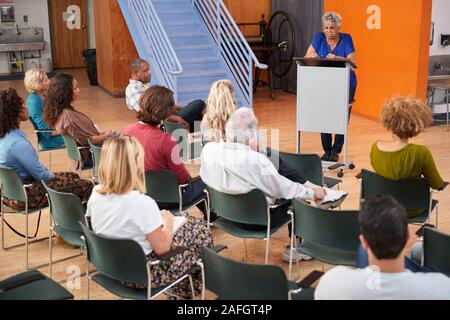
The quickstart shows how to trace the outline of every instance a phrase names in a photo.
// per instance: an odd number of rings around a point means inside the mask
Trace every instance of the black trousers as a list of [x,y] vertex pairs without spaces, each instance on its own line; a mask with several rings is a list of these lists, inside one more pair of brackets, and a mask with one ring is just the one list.
[[195,132],[195,122],[197,121],[201,121],[203,117],[204,111],[206,107],[205,101],[201,100],[194,100],[188,104],[178,112],[174,114],[182,117],[185,121],[189,123],[190,129],[190,133]]
[[[201,180],[196,180],[188,185],[183,191],[182,200],[184,205],[188,205],[202,199],[205,195],[204,191],[206,187],[205,183]],[[180,205],[177,203],[167,203],[157,202],[159,209],[164,209],[168,210],[173,209],[177,209]],[[205,204],[206,203],[202,202],[196,205],[199,210],[203,213],[206,221],[206,209]]]
[[271,161],[274,165],[280,175],[294,182],[298,183],[303,184],[307,182],[307,179],[299,172],[295,169],[290,166],[287,162],[283,161],[279,155],[279,151],[269,148],[267,148],[266,154]]
[[[291,203],[287,203],[275,209],[273,209],[271,213],[271,228],[280,226],[284,224],[288,221],[290,220],[290,215],[288,213],[289,208]],[[244,229],[250,231],[259,231],[266,230],[267,226],[258,225],[242,224],[238,224]],[[289,222],[289,237],[291,234],[291,225]]]

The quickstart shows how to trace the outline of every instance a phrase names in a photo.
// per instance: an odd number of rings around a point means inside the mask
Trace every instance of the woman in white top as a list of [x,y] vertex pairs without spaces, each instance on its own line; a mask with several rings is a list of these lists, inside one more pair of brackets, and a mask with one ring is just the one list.
[[[156,288],[169,284],[192,268],[200,257],[202,246],[212,247],[213,243],[212,237],[207,227],[202,221],[192,217],[188,217],[184,225],[174,233],[174,218],[169,211],[160,211],[155,201],[146,195],[144,172],[144,152],[142,147],[133,137],[123,136],[108,139],[102,148],[101,161],[99,168],[100,185],[95,188],[88,203],[88,214],[91,218],[92,228],[97,234],[122,239],[132,239],[139,243],[142,247],[149,260],[157,260],[159,256],[165,254],[175,247],[180,246],[188,248],[188,250],[171,258],[167,261],[152,268],[152,286]],[[184,297],[191,297],[189,281],[184,281],[174,288],[174,294]],[[195,289],[199,290],[201,286],[200,277],[195,275],[194,280]],[[143,285],[132,283],[123,283],[129,286],[139,288]]]

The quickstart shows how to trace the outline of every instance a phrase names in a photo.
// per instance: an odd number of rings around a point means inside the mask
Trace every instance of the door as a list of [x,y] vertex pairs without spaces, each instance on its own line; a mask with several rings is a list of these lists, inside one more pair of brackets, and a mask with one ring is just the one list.
[[49,12],[51,31],[51,36],[53,63],[53,68],[76,68],[85,66],[84,60],[82,56],[82,51],[88,47],[88,9],[87,0],[49,0]]

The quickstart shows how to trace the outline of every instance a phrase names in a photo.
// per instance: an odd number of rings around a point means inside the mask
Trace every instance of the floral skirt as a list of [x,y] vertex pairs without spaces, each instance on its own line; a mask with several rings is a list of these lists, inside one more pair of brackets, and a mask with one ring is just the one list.
[[[57,172],[54,179],[45,182],[53,190],[76,194],[82,201],[87,201],[92,193],[93,185],[92,181],[81,179],[78,174],[70,172]],[[26,192],[28,201],[28,209],[40,208],[48,206],[48,201],[46,195],[46,190],[40,181],[25,181],[25,184],[30,184],[30,186],[26,188]],[[4,200],[4,204],[13,209],[19,211],[25,210],[25,202],[13,200],[5,197]]]
[[[151,268],[152,288],[159,288],[169,285],[188,272],[192,267],[196,266],[197,261],[201,258],[201,248],[206,247],[211,248],[213,244],[212,234],[203,220],[195,218],[191,216],[187,216],[188,219],[184,225],[174,234],[172,248],[180,246],[188,248],[187,250],[172,257]],[[177,285],[171,288],[171,293],[182,298],[192,298],[192,292],[189,279],[185,279]],[[200,270],[192,275],[195,294],[198,295],[201,291],[202,284]],[[146,288],[146,285],[127,282],[121,282],[125,285],[133,288],[142,289]],[[154,252],[147,257],[151,261],[158,260]]]

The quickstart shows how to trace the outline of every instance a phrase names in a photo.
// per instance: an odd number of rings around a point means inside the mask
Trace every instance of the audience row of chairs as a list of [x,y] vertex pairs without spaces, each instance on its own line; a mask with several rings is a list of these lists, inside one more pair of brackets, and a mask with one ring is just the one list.
[[[51,201],[51,214],[56,226],[53,230],[71,244],[73,239],[82,247],[87,248],[87,282],[87,296],[89,297],[89,281],[93,280],[112,293],[120,297],[130,299],[154,299],[181,281],[190,278],[190,272],[184,275],[165,288],[148,289],[132,289],[123,285],[121,281],[131,281],[151,285],[149,268],[153,266],[147,263],[142,249],[135,241],[112,239],[96,235],[84,224],[75,221],[84,221],[82,212],[74,213],[77,209],[68,212],[79,199],[73,195],[61,193],[47,188],[48,194]],[[306,285],[302,283],[298,284],[288,280],[283,270],[278,266],[250,264],[231,260],[220,256],[215,252],[204,248],[202,259],[199,263],[203,276],[203,299],[207,289],[217,295],[218,299],[313,299],[313,290],[308,288],[312,281]],[[303,237],[302,250],[316,259],[325,263],[344,265],[354,265],[358,243],[358,234],[357,213],[352,211],[335,213],[309,205],[301,201],[294,201],[293,212],[294,219],[293,230],[295,234]],[[35,298],[54,299],[73,299],[72,295],[55,282],[38,272],[31,271],[0,282],[0,299],[31,299]],[[423,264],[450,276],[450,261],[446,249],[450,244],[450,236],[429,228],[424,229],[424,249]],[[160,263],[181,251],[174,251],[155,263]],[[90,274],[90,263],[97,269],[96,273]]]
[[[77,196],[49,189],[45,184],[51,209],[49,251],[50,279],[52,275],[52,238],[56,233],[68,243],[80,248],[81,253],[87,248],[87,259],[99,271],[91,276],[88,269],[88,281],[92,279],[116,295],[126,298],[146,299],[156,297],[180,281],[190,278],[188,273],[169,287],[152,290],[131,289],[122,285],[120,281],[126,280],[141,283],[152,283],[148,277],[150,265],[146,266],[142,250],[134,241],[107,239],[94,234],[78,221],[84,221],[84,208]],[[359,242],[358,211],[346,211],[334,212],[311,206],[301,201],[293,200],[292,218],[283,225],[292,221],[292,234],[303,238],[300,250],[323,263],[354,266]],[[311,292],[288,281],[282,269],[275,266],[251,265],[230,260],[205,250],[203,260],[200,264],[206,279],[203,287],[215,292],[222,299],[228,297],[251,299],[273,299],[290,297],[290,290],[293,295],[303,292],[300,297],[306,298]],[[274,206],[267,206],[266,200],[261,191],[255,190],[245,195],[229,195],[210,188],[202,201],[220,217],[211,224],[237,237],[266,239],[265,264],[268,262],[270,237],[276,230],[270,226],[270,212]],[[436,227],[438,222],[437,201],[433,200],[428,180],[424,178],[415,178],[397,181],[392,181],[364,169],[361,174],[361,199],[381,193],[391,193],[405,208],[424,209],[424,215],[410,219],[411,224],[428,222],[430,214],[436,209]],[[172,213],[187,211],[198,203],[183,204],[181,200],[182,187],[170,171],[146,173],[148,194],[158,202],[179,203],[179,208]],[[425,227],[423,264],[450,276],[450,261],[445,250],[450,244],[450,236]],[[50,291],[59,292],[61,298],[72,299],[72,294],[61,291],[59,286],[38,272],[32,271],[0,282],[0,298],[13,298],[15,293],[29,286],[31,294],[38,284]],[[305,172],[309,181],[331,187],[339,184],[341,180],[324,177],[319,157],[315,155],[299,155],[280,153],[280,157],[301,172]],[[0,168],[2,200],[2,245],[4,249],[4,215],[3,196],[27,203],[25,187],[13,169]],[[229,274],[236,275],[239,267],[243,276],[239,284],[250,283],[255,286],[263,280],[250,276],[256,274],[252,269],[264,269],[264,281],[274,281],[273,286],[281,290],[232,290],[233,279],[228,279],[227,285],[223,283]],[[71,136],[63,136],[70,160],[81,161],[80,148]],[[28,215],[35,212],[41,213],[42,207],[29,211],[27,207],[22,213],[25,218],[26,267],[28,268],[28,239]],[[94,162],[93,176],[97,176],[101,147],[90,144]],[[242,228],[241,224],[258,224],[268,227],[262,231],[249,231]],[[221,272],[232,272],[209,277],[216,269],[207,266],[221,264]],[[130,268],[130,252],[136,252],[133,256],[140,267]],[[292,258],[289,265],[289,279],[292,272]],[[291,252],[296,249],[292,241]],[[235,294],[242,291],[240,296]]]

